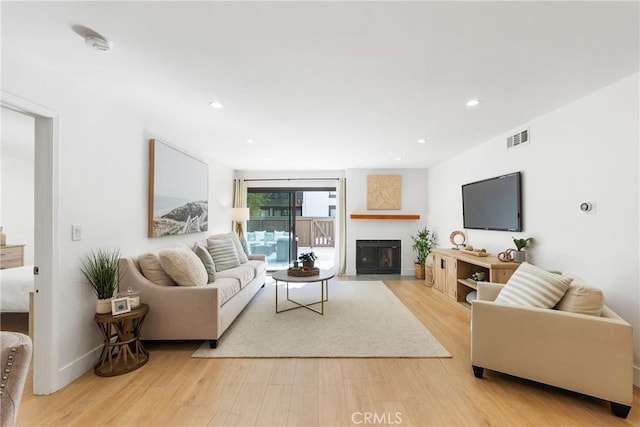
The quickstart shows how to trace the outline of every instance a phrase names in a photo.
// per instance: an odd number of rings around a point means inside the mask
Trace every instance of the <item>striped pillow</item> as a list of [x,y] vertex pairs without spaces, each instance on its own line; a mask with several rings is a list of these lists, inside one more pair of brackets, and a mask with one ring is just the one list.
[[213,239],[209,238],[207,241],[207,248],[215,264],[216,271],[223,271],[240,266],[240,262],[238,256],[234,243],[231,239]]
[[524,261],[513,274],[495,300],[495,302],[536,307],[541,308],[552,308],[558,303],[568,289],[573,278],[559,275],[548,272]]
[[241,264],[245,263],[249,260],[247,256],[243,250],[241,243],[237,235],[233,232],[227,232],[229,233],[211,235],[207,240],[218,239],[231,239],[233,243],[236,250],[237,255]]

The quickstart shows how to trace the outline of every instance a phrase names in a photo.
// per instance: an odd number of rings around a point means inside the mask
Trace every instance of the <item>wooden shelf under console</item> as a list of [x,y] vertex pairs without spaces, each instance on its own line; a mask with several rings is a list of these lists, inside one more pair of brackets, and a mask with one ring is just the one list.
[[421,215],[409,214],[351,214],[350,217],[352,219],[360,219],[381,220],[419,220]]
[[477,289],[477,284],[469,278],[476,272],[485,272],[485,281],[505,284],[520,264],[511,262],[502,262],[495,256],[480,257],[468,254],[458,250],[448,249],[433,249],[434,259],[434,288],[461,303],[466,303],[466,297],[469,292]]

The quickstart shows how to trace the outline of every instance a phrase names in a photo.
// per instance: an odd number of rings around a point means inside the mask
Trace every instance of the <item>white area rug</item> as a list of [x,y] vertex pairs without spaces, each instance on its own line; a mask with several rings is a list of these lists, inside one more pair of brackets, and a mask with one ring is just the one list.
[[[348,358],[371,357],[394,357],[415,358],[452,357],[426,328],[381,281],[349,281],[331,280],[329,284],[329,301],[324,304],[324,317],[304,308],[275,314],[275,285],[269,282],[254,298],[218,342],[218,348],[210,350],[208,340],[191,357],[204,358],[269,358],[292,357],[343,357]],[[295,288],[290,284],[290,297],[303,303],[320,300],[320,283],[314,283]],[[282,309],[294,305],[286,300],[284,284],[280,282],[278,292]]]

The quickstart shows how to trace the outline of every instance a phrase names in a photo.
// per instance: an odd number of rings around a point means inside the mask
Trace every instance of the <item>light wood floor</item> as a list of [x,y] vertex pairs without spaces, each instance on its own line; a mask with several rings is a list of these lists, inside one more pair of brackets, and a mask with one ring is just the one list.
[[100,378],[90,372],[51,396],[32,396],[30,378],[19,412],[17,426],[57,425],[107,426],[184,426],[188,425],[283,426],[399,425],[404,426],[521,426],[640,426],[640,391],[635,388],[633,409],[626,420],[614,417],[607,402],[488,371],[482,381],[473,377],[469,357],[469,311],[417,281],[386,281],[389,287],[428,328],[454,357],[445,359],[193,359],[189,356],[198,348],[201,342],[170,342],[146,343],[152,358],[142,369],[118,377]]

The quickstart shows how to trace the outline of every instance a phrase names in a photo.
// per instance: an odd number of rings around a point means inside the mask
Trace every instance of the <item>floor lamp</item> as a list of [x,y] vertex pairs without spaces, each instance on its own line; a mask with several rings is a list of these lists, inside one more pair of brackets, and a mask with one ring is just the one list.
[[236,232],[239,237],[243,235],[243,228],[242,224],[250,219],[250,208],[231,208],[230,215],[231,220],[236,222]]

